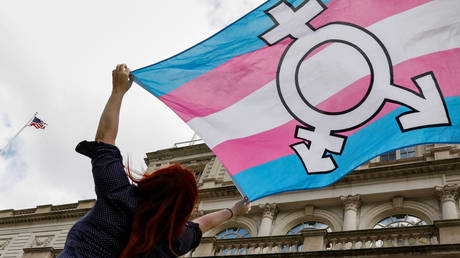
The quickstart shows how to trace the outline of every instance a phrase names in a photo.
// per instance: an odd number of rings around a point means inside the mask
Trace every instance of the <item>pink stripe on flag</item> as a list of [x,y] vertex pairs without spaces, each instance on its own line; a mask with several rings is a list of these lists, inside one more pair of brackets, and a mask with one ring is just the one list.
[[412,0],[408,1],[394,0],[362,0],[358,1],[354,0],[341,0],[337,1],[333,1],[329,3],[328,8],[323,13],[309,23],[316,28],[332,22],[349,22],[358,25],[362,27],[366,27],[371,25],[390,16],[397,14],[432,1],[433,0]]
[[292,40],[287,39],[274,46],[262,48],[250,53],[234,58],[222,65],[171,92],[159,98],[171,108],[186,122],[194,118],[208,115],[221,110],[240,100],[271,81],[275,78],[279,62],[275,61],[280,59],[286,47]]
[[[233,59],[171,92],[159,98],[172,109],[186,122],[196,117],[206,116],[222,110],[239,101],[253,92],[275,79],[278,63],[285,48],[291,40],[287,39],[274,46],[262,48],[253,52],[233,58]],[[341,21],[352,22],[363,27],[367,27],[378,21],[431,1],[432,0],[413,0],[409,1],[393,0],[368,0],[364,1],[348,0],[332,1],[326,11],[311,23],[315,26],[320,26],[333,21]]]
[[[234,175],[244,170],[294,153],[289,145],[300,141],[294,138],[294,130],[297,125],[301,125],[297,121],[291,120],[290,122],[278,127],[259,134],[243,138],[231,140],[218,145],[213,150],[222,160],[230,174]],[[460,88],[458,84],[460,80],[460,61],[460,48],[435,53],[412,59],[399,64],[394,67],[394,79],[396,84],[409,88],[416,89],[410,78],[429,71],[433,71],[438,82],[444,97],[447,97],[460,95]],[[352,131],[342,134],[349,136],[391,112],[400,106],[392,103],[387,103],[380,113],[369,122],[361,127]],[[361,84],[368,79],[363,78],[336,94],[345,99],[351,99],[355,101],[354,89],[355,84]],[[322,106],[328,105],[331,100],[334,101],[334,97],[332,97],[320,104]],[[225,157],[233,157],[232,162],[225,162]],[[239,158],[234,158],[236,154]]]

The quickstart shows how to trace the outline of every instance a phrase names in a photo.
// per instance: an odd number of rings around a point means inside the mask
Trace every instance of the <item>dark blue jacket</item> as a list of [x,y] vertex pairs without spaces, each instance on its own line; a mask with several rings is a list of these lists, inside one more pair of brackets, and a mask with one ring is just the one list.
[[[117,147],[109,144],[83,141],[77,145],[76,151],[91,158],[93,175],[97,200],[94,206],[85,216],[72,226],[68,234],[64,249],[59,255],[58,258],[73,257],[102,257],[106,258],[113,257],[119,257],[129,239],[135,209],[139,201],[136,191],[135,186],[130,183],[124,169],[120,152]],[[202,233],[197,224],[192,222],[187,222],[184,230],[177,242],[172,245],[177,254],[182,255],[199,245]],[[151,252],[142,257],[174,257],[169,250],[168,242],[161,242]]]

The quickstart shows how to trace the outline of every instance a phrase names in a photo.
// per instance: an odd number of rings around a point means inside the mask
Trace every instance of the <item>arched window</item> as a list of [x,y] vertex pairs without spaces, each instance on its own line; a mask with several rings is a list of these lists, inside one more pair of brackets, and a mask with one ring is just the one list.
[[326,229],[328,233],[329,232],[332,232],[331,231],[330,227],[326,224],[316,221],[306,221],[308,222],[304,222],[297,225],[288,231],[287,235],[300,234],[302,230],[309,230],[322,229]]
[[407,214],[396,214],[398,215],[393,215],[383,219],[374,226],[374,229],[386,228],[399,227],[405,227],[414,226],[427,225],[427,223],[423,220],[415,216]]
[[[287,235],[290,235],[301,234],[302,231],[311,230],[322,229],[326,229],[328,233],[329,232],[332,232],[331,231],[330,227],[326,224],[316,221],[307,221],[296,225],[287,232]],[[292,246],[286,245],[282,246],[280,251],[283,252],[299,252],[303,251],[303,244],[302,244],[298,246],[294,245],[290,245]]]
[[[231,227],[233,228],[228,228],[215,235],[216,239],[232,239],[243,238],[247,238],[251,237],[249,231],[243,228],[239,227]],[[237,254],[241,255],[243,254],[247,254],[249,249],[242,247],[238,249],[236,248],[226,248],[218,252],[219,254],[226,255],[231,254],[229,255]]]
[[249,232],[246,229],[238,227],[231,227],[233,228],[228,228],[224,230],[217,234],[216,235],[216,239],[227,239],[246,238],[251,237]]

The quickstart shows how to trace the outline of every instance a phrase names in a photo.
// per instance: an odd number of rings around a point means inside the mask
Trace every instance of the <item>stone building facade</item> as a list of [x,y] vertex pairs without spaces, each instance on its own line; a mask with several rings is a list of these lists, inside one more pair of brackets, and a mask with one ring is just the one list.
[[[378,157],[363,165],[331,186],[314,190],[289,192],[263,198],[254,202],[249,214],[231,219],[205,234],[200,245],[186,257],[222,256],[303,257],[382,257],[391,255],[398,257],[460,257],[459,187],[460,183],[460,147],[456,145],[431,144],[401,149]],[[69,227],[92,207],[94,200],[87,200],[72,204],[55,206],[42,205],[32,209],[0,211],[0,257],[53,257],[62,249]],[[199,187],[199,201],[193,215],[198,216],[228,207],[241,198],[223,166],[206,145],[200,144],[161,150],[147,154],[145,161],[149,172],[172,163],[180,163],[192,169],[196,174]]]

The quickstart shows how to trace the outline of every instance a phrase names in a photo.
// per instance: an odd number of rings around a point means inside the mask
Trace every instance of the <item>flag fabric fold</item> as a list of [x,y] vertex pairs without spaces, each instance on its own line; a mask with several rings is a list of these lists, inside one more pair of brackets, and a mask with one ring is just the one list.
[[251,200],[282,192],[316,188],[328,186],[370,159],[392,150],[424,143],[460,143],[460,41],[460,0],[369,0],[365,1],[343,0],[269,0],[248,14],[205,41],[167,60],[133,71],[136,82],[167,105],[198,133],[223,163],[239,190]]

